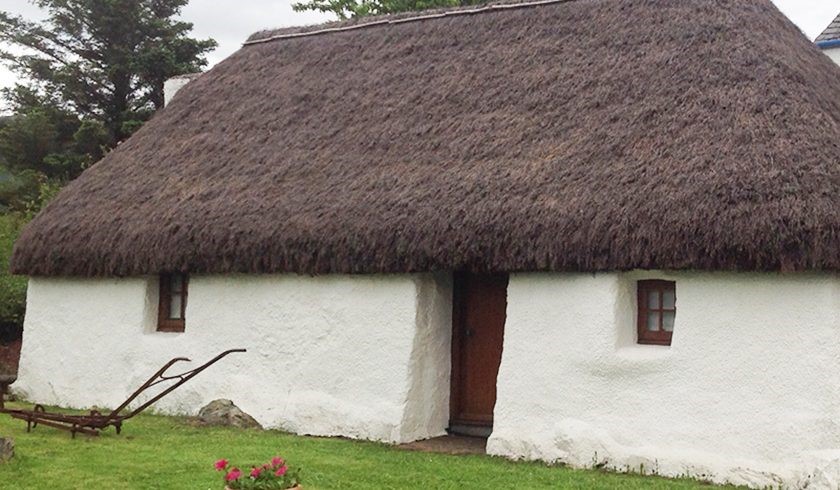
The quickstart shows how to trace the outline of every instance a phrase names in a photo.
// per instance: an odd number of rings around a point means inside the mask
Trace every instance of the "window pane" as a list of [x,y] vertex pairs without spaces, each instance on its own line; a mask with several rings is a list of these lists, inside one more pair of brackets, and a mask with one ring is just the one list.
[[173,294],[181,293],[182,288],[182,278],[181,274],[171,274],[171,290]]
[[675,317],[675,312],[663,312],[663,330],[670,332],[672,332],[674,327]]
[[663,309],[675,309],[675,290],[664,290],[663,293]]
[[649,312],[647,315],[647,320],[646,327],[648,331],[659,331],[659,312]]
[[181,308],[182,300],[180,294],[172,294],[171,298],[169,316],[170,319],[181,319]]
[[660,309],[659,297],[660,293],[658,290],[647,290],[648,300],[648,309]]

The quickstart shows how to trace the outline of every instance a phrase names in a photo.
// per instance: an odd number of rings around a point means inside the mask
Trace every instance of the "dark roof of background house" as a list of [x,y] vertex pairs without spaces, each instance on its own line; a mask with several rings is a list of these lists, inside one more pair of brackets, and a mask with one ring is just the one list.
[[[179,270],[201,273],[241,272],[360,273],[418,271],[446,269],[593,271],[637,269],[772,270],[840,270],[840,71],[768,0],[581,0],[279,39],[246,46],[188,85],[146,125],[60,193],[22,233],[12,259],[13,272],[35,275],[134,275]],[[295,29],[260,33],[253,41],[301,31]]]
[[840,15],[838,15],[831,23],[814,41],[818,43],[828,41],[840,40]]

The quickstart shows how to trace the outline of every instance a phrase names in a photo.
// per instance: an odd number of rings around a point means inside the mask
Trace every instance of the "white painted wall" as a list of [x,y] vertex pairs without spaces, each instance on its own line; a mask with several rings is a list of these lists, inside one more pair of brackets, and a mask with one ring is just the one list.
[[[686,475],[751,486],[780,485],[836,488],[840,478],[840,278],[837,274],[631,273],[617,274],[513,274],[509,283],[507,320],[490,454],[657,473],[668,476]],[[230,356],[163,400],[156,408],[165,412],[192,414],[213,398],[229,398],[265,425],[305,434],[337,435],[401,443],[442,434],[448,419],[452,287],[450,275],[418,275],[305,277],[289,275],[191,277],[185,334],[155,332],[157,283],[155,279],[90,280],[33,278],[30,283],[18,390],[33,401],[72,407],[115,406],[170,357],[185,355],[202,362],[228,347],[247,347],[248,354]],[[652,277],[677,281],[677,314],[673,345],[668,347],[635,344],[635,281]]]
[[840,47],[834,47],[836,48],[824,49],[823,52],[837,64],[840,65]]
[[[835,488],[840,479],[840,280],[837,275],[795,275],[711,273],[638,273],[618,274],[516,274],[510,278],[504,350],[499,376],[494,431],[488,443],[488,453],[510,457],[564,462],[579,467],[601,465],[620,470],[652,472],[670,476],[685,475],[756,486],[785,484],[797,488],[806,482]],[[635,280],[651,278],[676,280],[678,313],[671,347],[635,344]]]
[[163,412],[195,414],[199,408],[215,398],[229,398],[267,427],[278,427],[302,434],[335,435],[402,443],[443,434],[448,422],[451,283],[449,276],[427,274],[394,276],[332,276],[315,278],[290,275],[240,276],[192,276],[190,281],[185,333],[156,333],[157,279],[30,279],[20,373],[15,388],[33,401],[69,407],[115,407],[171,357],[186,356],[201,364],[223,350],[245,346],[248,354],[232,354],[163,399],[155,407]]

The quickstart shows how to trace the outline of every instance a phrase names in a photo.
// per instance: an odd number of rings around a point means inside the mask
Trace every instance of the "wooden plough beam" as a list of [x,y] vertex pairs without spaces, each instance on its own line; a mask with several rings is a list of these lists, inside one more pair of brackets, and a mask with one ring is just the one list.
[[[204,364],[193,369],[176,375],[167,375],[166,371],[175,364],[179,362],[191,362],[188,358],[180,357],[172,359],[153,375],[119,406],[108,414],[103,414],[95,410],[83,415],[71,415],[49,412],[40,404],[35,405],[32,410],[6,409],[3,401],[7,385],[0,385],[0,413],[4,413],[27,423],[27,432],[36,427],[42,425],[69,431],[73,437],[78,433],[96,436],[102,430],[112,425],[119,435],[123,422],[135,416],[227,355],[237,352],[246,352],[246,349],[232,349],[223,352]],[[176,380],[176,382],[136,408],[127,412],[123,413],[131,403],[147,390],[159,384]]]

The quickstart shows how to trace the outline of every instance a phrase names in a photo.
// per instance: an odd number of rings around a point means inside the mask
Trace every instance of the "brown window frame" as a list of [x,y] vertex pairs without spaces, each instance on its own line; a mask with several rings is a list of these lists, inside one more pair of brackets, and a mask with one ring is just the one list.
[[[664,330],[663,327],[664,312],[673,312],[676,319],[676,281],[654,280],[641,280],[637,282],[637,299],[638,303],[637,330],[638,334],[637,343],[644,344],[671,346],[673,332]],[[649,312],[658,312],[658,324],[659,330],[655,331],[651,331],[647,329],[647,318]],[[663,302],[663,295],[664,291],[673,291],[674,295],[674,309],[665,308]],[[651,292],[659,295],[659,309],[650,309],[648,299]]]
[[[159,297],[158,320],[157,330],[161,332],[185,332],[185,311],[187,302],[188,290],[188,275],[181,273],[167,273],[160,275],[159,282]],[[171,289],[172,278],[177,275],[181,275],[181,289],[179,293],[181,297],[181,309],[179,318],[171,318],[171,305],[173,293]]]

